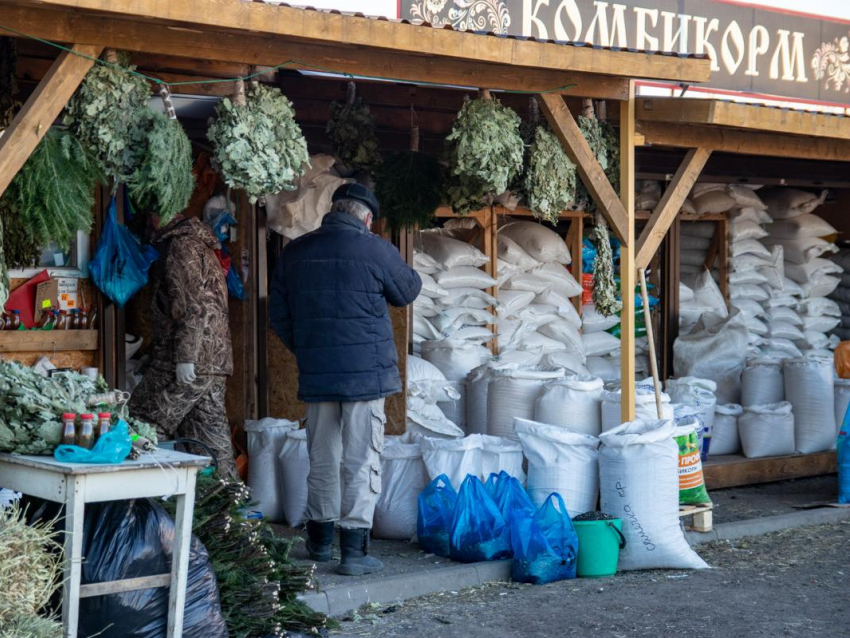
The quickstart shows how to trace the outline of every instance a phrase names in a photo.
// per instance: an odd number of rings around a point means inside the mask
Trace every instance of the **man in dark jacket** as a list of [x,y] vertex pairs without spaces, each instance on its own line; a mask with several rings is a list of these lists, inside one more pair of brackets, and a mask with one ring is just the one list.
[[129,406],[131,413],[155,425],[161,438],[192,438],[208,445],[216,455],[220,472],[226,476],[237,477],[225,407],[226,378],[233,373],[231,334],[229,326],[227,290],[224,271],[215,251],[221,246],[210,229],[196,218],[178,217],[156,233],[153,242],[161,256],[153,265],[150,280],[152,288],[151,319],[153,334],[150,365],[140,385],[133,391]]
[[380,570],[383,564],[368,555],[368,536],[381,487],[380,462],[385,421],[384,398],[402,391],[397,354],[387,303],[400,308],[413,302],[422,287],[418,274],[404,262],[396,248],[368,230],[380,207],[372,192],[358,184],[345,184],[334,193],[332,210],[324,218],[320,228],[289,243],[282,252],[272,285],[270,319],[275,332],[296,357],[299,371],[299,398],[307,403],[306,423],[310,461],[308,506],[307,511],[308,549],[313,560],[330,561],[335,522],[339,522],[341,554],[340,574],[359,575]]

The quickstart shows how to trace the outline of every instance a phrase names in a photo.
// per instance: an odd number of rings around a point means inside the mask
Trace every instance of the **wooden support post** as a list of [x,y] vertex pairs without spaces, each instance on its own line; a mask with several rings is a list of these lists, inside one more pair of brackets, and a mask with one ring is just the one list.
[[666,238],[664,254],[663,269],[664,282],[662,300],[662,307],[664,308],[661,349],[662,355],[662,378],[668,378],[674,376],[673,364],[674,356],[673,346],[679,334],[679,293],[680,271],[680,219],[675,218]]
[[74,45],[71,50],[62,52],[0,138],[0,197],[7,188],[60,113],[100,54],[102,47],[93,45]]
[[620,115],[620,147],[621,175],[620,182],[622,207],[627,217],[622,246],[620,250],[620,269],[622,306],[621,319],[621,422],[631,422],[635,416],[635,300],[636,277],[635,256],[635,148],[634,144],[635,130],[635,116],[634,81],[630,83],[629,100],[621,102]]
[[728,219],[725,217],[718,221],[716,234],[719,238],[717,256],[717,260],[719,272],[719,286],[726,302],[727,308],[730,306],[729,281],[728,275],[729,263]]
[[[498,228],[497,215],[494,207],[491,207],[485,211],[480,223],[482,223],[484,236],[483,239],[484,253],[489,258],[489,262],[484,267],[486,272],[495,279],[498,279],[498,253],[497,238]],[[490,342],[490,349],[494,354],[498,354],[499,350],[498,341],[498,326],[496,318],[490,326],[494,334],[494,338]],[[494,297],[498,297],[498,291],[496,286],[488,288],[487,292]],[[491,310],[495,317],[497,309],[493,308]]]
[[[569,229],[565,240],[568,246],[572,259],[572,273],[577,282],[582,286],[582,248],[584,228],[584,221],[583,214],[571,220]],[[582,312],[582,294],[572,298],[573,304],[580,317]]]
[[686,198],[711,155],[711,151],[703,148],[689,150],[678,169],[673,179],[652,214],[648,223],[642,232],[638,241],[635,261],[637,269],[646,269],[652,257],[658,249],[671,224],[680,210]]
[[[558,138],[567,154],[576,165],[581,178],[591,196],[619,239],[627,246],[633,246],[634,216],[629,217],[623,204],[618,197],[580,130],[577,123],[560,95],[547,93],[538,95],[541,108],[552,130]],[[634,132],[634,122],[632,118],[629,140],[633,144]],[[633,83],[629,83],[631,88],[629,101],[633,100]],[[632,202],[635,194],[630,194]],[[630,169],[633,173],[633,164]],[[632,226],[629,231],[629,222]]]

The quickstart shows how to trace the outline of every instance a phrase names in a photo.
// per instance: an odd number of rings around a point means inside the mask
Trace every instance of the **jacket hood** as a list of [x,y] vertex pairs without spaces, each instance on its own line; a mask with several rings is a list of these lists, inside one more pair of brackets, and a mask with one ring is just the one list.
[[196,218],[178,217],[156,233],[153,242],[155,246],[163,244],[164,242],[173,240],[179,237],[199,242],[214,250],[220,249],[221,245],[209,227]]

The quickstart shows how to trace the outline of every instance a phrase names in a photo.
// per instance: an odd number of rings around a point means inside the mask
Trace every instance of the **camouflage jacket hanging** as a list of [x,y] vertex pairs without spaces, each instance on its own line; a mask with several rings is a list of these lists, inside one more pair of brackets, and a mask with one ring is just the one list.
[[231,334],[229,329],[227,291],[224,271],[215,252],[220,246],[212,231],[197,219],[179,217],[157,233],[153,243],[162,256],[154,265],[151,272],[153,336],[152,353],[152,366],[171,368],[178,363],[194,363],[197,375],[230,375],[233,371]]

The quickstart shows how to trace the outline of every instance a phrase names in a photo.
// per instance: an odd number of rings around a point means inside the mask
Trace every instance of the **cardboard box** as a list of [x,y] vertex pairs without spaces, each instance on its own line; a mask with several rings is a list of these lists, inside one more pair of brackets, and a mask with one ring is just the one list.
[[71,310],[78,307],[78,280],[74,278],[52,278],[37,285],[34,312],[34,319],[35,325],[39,322],[45,310],[51,308],[63,310]]

